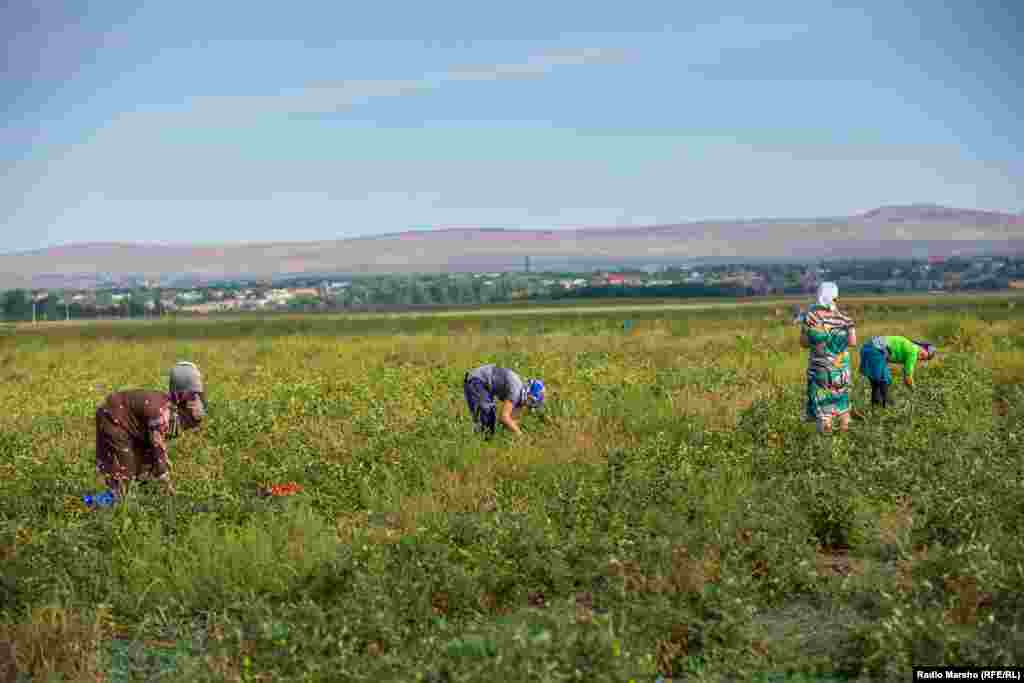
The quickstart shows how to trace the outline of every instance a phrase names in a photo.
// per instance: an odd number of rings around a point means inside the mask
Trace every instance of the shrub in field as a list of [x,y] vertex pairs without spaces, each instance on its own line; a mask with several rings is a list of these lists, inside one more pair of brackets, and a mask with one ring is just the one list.
[[1003,448],[1011,452],[1018,452],[1024,448],[1024,444],[1021,440],[1024,427],[1024,384],[1004,384],[997,387],[995,411],[1001,420],[997,425]]
[[[549,595],[565,594],[573,588],[573,578],[563,545],[580,547],[582,538],[587,538],[586,533],[559,534],[554,529],[546,528],[519,519],[518,523],[505,524],[496,530],[496,537],[490,545],[490,563],[481,567],[485,576],[497,577],[500,582],[503,576],[507,587],[515,586],[515,593],[496,594],[500,604],[505,599],[523,598],[531,591]],[[486,583],[492,579],[482,577]]]
[[790,385],[774,388],[768,396],[754,403],[740,414],[737,429],[751,444],[751,473],[757,478],[764,480],[793,473],[802,472],[813,466],[820,456],[822,440],[814,433],[814,427],[802,421],[806,394],[800,382]]
[[[430,534],[423,538],[407,539],[402,542],[386,546],[372,561],[382,568],[400,569],[400,576],[382,572],[375,575],[364,575],[356,579],[352,588],[354,599],[365,602],[368,598],[386,606],[377,625],[378,629],[384,628],[389,632],[382,642],[398,644],[408,637],[427,632],[439,617],[461,624],[480,610],[479,572],[485,569],[461,556],[464,552],[441,543]],[[367,642],[373,639],[367,633]]]
[[14,557],[4,565],[4,574],[12,586],[14,600],[2,606],[11,609],[54,602],[66,603],[99,601],[105,602],[110,590],[111,556],[115,546],[112,534],[108,533],[110,526],[96,520],[85,520],[81,523],[50,529],[47,533],[38,535],[18,546]]
[[848,477],[825,474],[806,473],[796,477],[791,485],[793,490],[800,492],[799,500],[802,508],[809,521],[816,541],[825,548],[845,548],[858,547],[865,542],[867,535],[867,522],[857,490]]
[[956,356],[936,365],[914,393],[913,404],[904,409],[913,428],[896,432],[896,443],[905,453],[907,491],[915,500],[915,507],[922,513],[915,517],[915,534],[919,542],[953,545],[966,541],[974,529],[985,528],[1001,504],[994,496],[1002,487],[1000,481],[1015,468],[1015,459],[999,445],[992,410],[992,390],[991,373],[966,356]]
[[723,572],[727,572],[745,593],[763,604],[776,604],[811,590],[815,581],[813,562],[816,541],[815,528],[805,511],[793,505],[794,497],[789,496],[775,484],[757,484],[717,530],[720,544],[724,549]]
[[[657,426],[669,428],[650,432],[648,438],[634,449],[613,449],[607,456],[607,464],[601,474],[603,493],[592,497],[610,519],[624,529],[644,529],[656,518],[666,514],[677,520],[685,527],[703,529],[705,525],[721,519],[725,513],[744,492],[749,482],[743,452],[735,446],[732,434],[702,430],[699,421],[690,419],[677,420],[672,424]],[[610,531],[613,527],[609,524],[604,527]]]

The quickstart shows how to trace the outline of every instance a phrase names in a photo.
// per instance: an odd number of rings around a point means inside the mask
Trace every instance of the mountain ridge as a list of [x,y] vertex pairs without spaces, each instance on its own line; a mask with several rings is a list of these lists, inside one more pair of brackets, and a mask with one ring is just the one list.
[[932,204],[893,204],[845,217],[710,220],[645,226],[527,229],[472,227],[448,227],[323,240],[177,244],[100,241],[64,244],[20,252],[0,253],[0,289],[19,287],[91,287],[111,278],[133,275],[155,279],[171,274],[202,278],[269,277],[282,274],[323,273],[394,273],[479,270],[521,270],[528,255],[537,267],[556,261],[597,263],[690,261],[710,258],[744,260],[810,260],[836,258],[917,258],[977,253],[1024,253],[1024,214],[956,208]]

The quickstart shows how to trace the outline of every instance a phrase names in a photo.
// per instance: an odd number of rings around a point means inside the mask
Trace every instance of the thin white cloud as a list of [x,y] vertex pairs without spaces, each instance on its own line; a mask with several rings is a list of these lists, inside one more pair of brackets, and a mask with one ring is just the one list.
[[[638,57],[641,50],[616,47],[580,47],[551,49],[537,53],[520,62],[454,66],[442,72],[427,73],[417,78],[399,79],[357,79],[325,84],[308,84],[271,93],[254,95],[196,96],[188,98],[181,107],[170,109],[149,109],[123,114],[117,122],[121,127],[131,121],[144,127],[184,123],[186,117],[204,126],[236,123],[242,119],[263,116],[309,116],[338,114],[378,98],[392,98],[423,94],[461,83],[506,81],[541,78],[567,67],[625,64]],[[807,25],[787,24],[748,24],[740,18],[727,16],[716,22],[702,25],[681,33],[655,34],[619,34],[618,39],[640,39],[642,51],[650,58],[691,66],[720,63],[726,52],[763,47],[770,43],[792,40],[809,30]]]
[[[758,48],[774,42],[784,42],[809,33],[812,28],[806,23],[751,23],[740,16],[722,16],[718,21],[701,25],[679,36],[683,41],[704,47],[712,45],[722,50]],[[711,55],[718,53],[713,50],[707,53]]]
[[558,67],[563,66],[595,64],[612,64],[623,63],[630,59],[631,52],[616,48],[585,48],[575,49],[553,50],[533,56],[525,62],[516,64],[503,64],[473,67],[464,67],[453,69],[442,75],[439,81],[488,81],[512,78],[546,75]]
[[448,83],[494,81],[542,77],[561,67],[621,63],[629,59],[630,52],[615,48],[582,48],[554,50],[534,55],[519,63],[457,67],[441,73],[428,74],[416,79],[386,79],[345,81],[335,85],[301,87],[270,95],[238,96],[207,96],[190,98],[188,113],[202,117],[241,116],[248,114],[284,114],[307,115],[337,113],[376,98],[409,96],[435,90]]
[[[442,72],[425,74],[419,78],[348,80],[335,84],[302,86],[267,95],[200,96],[189,98],[183,112],[211,121],[224,117],[232,119],[240,116],[265,115],[316,115],[342,112],[374,99],[410,96],[435,91],[449,84],[472,82],[487,82],[541,78],[565,67],[622,64],[633,61],[638,51],[614,47],[554,48],[529,56],[523,62],[456,66]],[[670,49],[683,65],[718,64],[726,51],[762,48],[769,43],[791,40],[807,32],[809,26],[793,24],[749,24],[736,17],[724,17],[720,21],[696,27],[690,31],[659,39],[652,34],[644,37],[645,52],[653,54]]]

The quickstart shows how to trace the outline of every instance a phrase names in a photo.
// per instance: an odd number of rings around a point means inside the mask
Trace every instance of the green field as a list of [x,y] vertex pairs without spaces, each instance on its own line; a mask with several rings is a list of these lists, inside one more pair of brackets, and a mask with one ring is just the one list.
[[[865,415],[845,434],[822,436],[802,420],[805,360],[787,301],[548,308],[542,314],[324,315],[26,325],[0,329],[0,672],[12,640],[23,680],[52,680],[595,681],[713,680],[764,681],[906,680],[913,664],[1011,665],[1024,660],[1024,536],[1024,421],[1024,309],[1008,296],[844,299],[864,342],[877,333],[921,336],[940,343],[939,359],[920,368],[913,393],[897,381],[887,412],[871,411],[867,381],[858,376],[853,405]],[[209,386],[210,420],[170,445],[177,496],[140,486],[115,510],[86,511],[80,495],[102,489],[94,468],[93,413],[108,392],[126,388],[164,388],[169,365],[184,358],[200,364]],[[546,380],[550,406],[544,415],[526,417],[522,439],[503,433],[485,444],[472,434],[460,386],[465,370],[491,361]],[[255,496],[261,485],[290,481],[305,491],[283,500]]]

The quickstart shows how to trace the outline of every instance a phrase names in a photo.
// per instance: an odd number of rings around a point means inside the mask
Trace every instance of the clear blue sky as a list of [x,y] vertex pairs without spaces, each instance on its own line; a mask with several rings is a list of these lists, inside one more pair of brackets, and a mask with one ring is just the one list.
[[28,0],[0,9],[2,124],[0,131],[0,252],[84,241],[215,242],[318,239],[450,226],[558,227],[632,225],[717,218],[786,217],[851,214],[886,204],[922,202],[1016,212],[1024,211],[1024,55],[1016,44],[1024,33],[1021,2],[794,2],[543,2],[269,3],[179,0],[143,3]]

